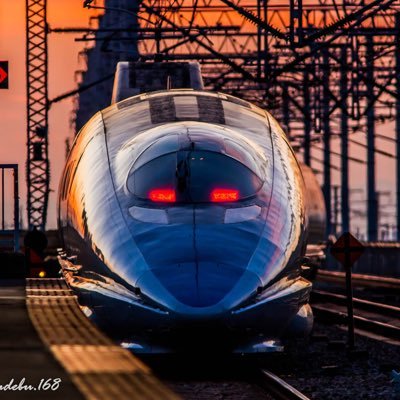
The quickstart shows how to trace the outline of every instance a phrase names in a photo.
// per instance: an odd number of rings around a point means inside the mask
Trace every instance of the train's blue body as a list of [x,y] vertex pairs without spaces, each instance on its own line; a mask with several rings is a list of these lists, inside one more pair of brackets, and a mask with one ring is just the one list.
[[279,350],[281,337],[308,334],[312,325],[312,314],[308,302],[311,283],[301,277],[301,266],[306,247],[307,231],[306,198],[302,173],[283,131],[269,113],[247,102],[228,95],[191,90],[168,90],[134,96],[116,103],[95,115],[79,133],[69,156],[60,186],[59,201],[59,227],[63,240],[65,253],[61,260],[67,281],[77,293],[84,308],[102,328],[141,351],[179,350],[190,346],[198,348],[207,340],[207,346],[225,347],[238,352]]

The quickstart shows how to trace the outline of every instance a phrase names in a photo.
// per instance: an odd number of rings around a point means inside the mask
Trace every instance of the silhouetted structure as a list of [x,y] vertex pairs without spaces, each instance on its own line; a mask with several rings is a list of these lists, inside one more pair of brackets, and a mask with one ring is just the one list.
[[46,0],[26,0],[26,65],[27,87],[27,168],[27,208],[29,229],[36,227],[43,230],[46,224],[50,179],[50,171],[48,153],[48,86],[47,82],[48,74],[47,32],[46,9]]
[[[105,5],[106,9],[103,16],[99,17],[99,30],[95,35],[96,42],[94,47],[85,50],[87,61],[87,70],[83,74],[83,78],[79,86],[87,85],[105,78],[106,79],[93,87],[80,93],[76,115],[76,132],[98,111],[110,105],[113,82],[112,76],[115,70],[118,61],[132,61],[137,60],[138,56],[137,47],[137,33],[131,30],[137,26],[137,21],[135,15],[138,6],[136,1],[128,0],[106,0]],[[116,31],[111,30],[116,27]],[[103,28],[108,31],[102,31]]]

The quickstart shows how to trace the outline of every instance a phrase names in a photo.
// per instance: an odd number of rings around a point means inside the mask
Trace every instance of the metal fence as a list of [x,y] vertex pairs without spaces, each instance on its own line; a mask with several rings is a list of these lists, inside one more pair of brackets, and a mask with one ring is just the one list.
[[[0,193],[1,197],[0,236],[0,250],[12,250],[16,253],[19,249],[19,238],[20,234],[19,219],[19,203],[18,180],[18,164],[0,164],[0,180],[1,186]],[[13,175],[13,229],[9,228],[7,230],[5,213],[6,209],[6,195],[5,174],[7,170],[11,170]]]

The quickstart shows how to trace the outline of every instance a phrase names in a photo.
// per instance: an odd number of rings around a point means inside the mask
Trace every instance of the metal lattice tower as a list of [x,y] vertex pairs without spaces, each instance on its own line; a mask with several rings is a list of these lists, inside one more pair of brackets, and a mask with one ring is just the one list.
[[[349,205],[349,162],[365,165],[367,176],[367,223],[369,240],[377,240],[379,233],[379,210],[376,174],[376,154],[396,160],[397,182],[397,235],[400,240],[400,110],[399,105],[400,81],[397,74],[399,70],[398,45],[400,8],[398,0],[291,0],[287,2],[254,0],[146,0],[140,3],[140,11],[151,23],[141,23],[142,27],[154,29],[156,34],[139,42],[139,52],[142,58],[152,58],[156,51],[169,60],[197,60],[201,62],[205,85],[208,89],[228,92],[270,109],[284,127],[292,144],[308,165],[322,164],[324,194],[327,207],[327,234],[333,233],[332,214],[332,169],[340,171],[342,184],[341,219],[342,231],[350,230],[350,212],[356,212]],[[396,139],[377,133],[378,125],[396,119]],[[367,151],[366,159],[351,157],[348,151],[349,143]],[[383,151],[376,139],[396,143],[397,153]],[[353,140],[351,133],[363,134],[366,142]],[[335,152],[332,147],[335,139],[340,140],[341,152]],[[340,166],[334,163],[333,156],[339,158]],[[168,29],[173,29],[174,34],[168,34]]]
[[[136,1],[128,0],[107,0],[103,3],[106,8],[104,13],[99,20],[99,32],[96,37],[99,42],[95,47],[85,49],[81,54],[85,57],[87,64],[87,70],[79,72],[81,79],[80,86],[90,84],[108,76],[113,77],[117,63],[120,61],[133,61],[138,58],[137,49],[137,32],[129,32],[129,27],[133,29],[137,26],[137,22],[134,17],[136,11],[138,6]],[[91,88],[79,94],[79,105],[76,111],[76,118],[75,123],[77,132],[89,119],[94,114],[99,110],[107,107],[110,103],[113,83],[113,79],[108,79],[97,84]],[[112,32],[114,27],[118,27],[119,32]],[[102,32],[100,31],[105,29],[111,30],[111,32]],[[122,10],[126,12],[117,11],[115,10]]]
[[48,106],[47,79],[48,75],[46,7],[47,0],[26,0],[26,39],[27,109],[27,190],[27,210],[29,229],[35,227],[44,230],[46,224],[50,177],[48,153]]
[[[379,195],[376,173],[377,155],[393,159],[396,164],[396,232],[400,241],[400,77],[400,4],[398,0],[292,0],[285,2],[278,0],[145,0],[137,2],[140,26],[132,30],[137,33],[137,47],[141,60],[172,60],[187,61],[196,60],[201,63],[204,82],[207,89],[221,91],[238,96],[271,110],[284,128],[293,146],[307,164],[323,176],[323,185],[327,214],[327,234],[350,230],[351,215],[367,217],[368,240],[376,241],[379,237],[380,218]],[[366,171],[366,212],[350,206],[349,166],[355,163],[363,165]],[[116,27],[97,30],[109,36],[104,38],[94,34],[93,28],[75,30],[86,34],[80,40],[98,42],[120,40],[116,36],[119,31]],[[332,195],[332,170],[339,172],[341,184],[340,221],[332,215],[339,209]],[[395,121],[395,137],[379,133],[379,126]],[[366,156],[355,157],[349,154],[350,145],[366,151]],[[384,151],[382,141],[391,142],[393,150]],[[359,134],[356,141],[353,134]]]

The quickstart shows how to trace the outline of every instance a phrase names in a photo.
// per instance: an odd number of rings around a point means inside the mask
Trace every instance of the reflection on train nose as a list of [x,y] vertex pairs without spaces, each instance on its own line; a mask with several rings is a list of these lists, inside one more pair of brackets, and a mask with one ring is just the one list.
[[211,263],[202,262],[197,267],[195,263],[188,263],[171,268],[166,271],[162,269],[155,271],[156,276],[170,293],[182,303],[194,307],[204,307],[211,306],[219,302],[233,287],[238,281],[243,272],[243,270]]
[[[168,216],[167,211],[163,209],[159,209],[134,206],[128,209],[131,216],[138,221],[159,224],[166,224],[170,223]],[[261,213],[261,207],[255,205],[244,207],[228,208],[222,212],[225,213],[224,219],[224,223],[228,224],[242,222],[255,219],[259,217]],[[199,214],[198,217],[201,223],[205,215],[209,217],[207,221],[213,221],[213,217],[216,216],[215,209],[210,208],[209,210],[206,209],[196,213],[196,215]],[[171,214],[173,215],[173,208],[169,208]],[[190,217],[192,217],[192,209],[189,210]],[[215,221],[219,221],[219,219],[215,217]],[[179,212],[182,214],[185,212],[181,211]],[[188,222],[192,219],[188,218]]]
[[[176,300],[182,305],[196,308],[211,307],[226,299],[235,288],[239,281],[241,281],[241,291],[246,292],[246,296],[255,289],[258,280],[255,275],[250,280],[248,276],[249,272],[242,269],[230,266],[208,262],[203,262],[197,263],[191,262],[174,265],[167,267],[154,269],[146,273],[139,279],[138,284],[145,293],[155,299],[158,297],[156,292],[157,288],[156,281],[164,289]],[[176,304],[172,307],[179,312],[176,308]]]

